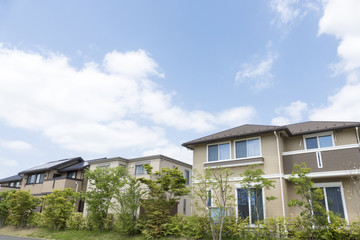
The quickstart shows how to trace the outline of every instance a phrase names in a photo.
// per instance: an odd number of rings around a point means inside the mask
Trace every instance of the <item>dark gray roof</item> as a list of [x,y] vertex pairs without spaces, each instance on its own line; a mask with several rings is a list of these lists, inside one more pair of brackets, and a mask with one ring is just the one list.
[[37,166],[20,172],[19,174],[24,174],[36,172],[45,171],[55,169],[61,169],[63,166],[69,164],[67,163],[75,162],[73,163],[84,161],[81,157],[76,157],[78,158],[73,158],[65,159],[54,161],[48,162]]
[[284,128],[279,126],[265,125],[255,125],[247,124],[237,127],[233,128],[223,131],[210,135],[190,141],[182,144],[183,146],[187,147],[193,144],[196,144],[210,142],[220,140],[230,139],[230,138],[247,136],[256,135],[283,129]]
[[305,122],[287,125],[286,126],[289,130],[292,136],[307,134],[319,132],[324,131],[328,131],[347,128],[353,127],[360,126],[360,122],[345,122],[325,121],[309,121]]
[[64,172],[73,171],[81,169],[83,169],[88,166],[89,166],[89,163],[85,161],[81,162],[70,166],[68,167],[62,168],[64,169],[59,170],[59,172]]
[[6,178],[0,179],[0,183],[5,183],[9,182],[20,181],[23,177],[24,176],[15,175],[13,176],[11,176]]
[[254,125],[248,124],[233,128],[210,135],[190,141],[184,143],[181,145],[190,148],[195,144],[206,143],[214,142],[220,140],[225,140],[238,137],[243,137],[263,134],[268,132],[277,131],[281,130],[286,131],[289,136],[293,136],[313,133],[353,127],[360,126],[360,122],[345,122],[323,121],[309,121],[305,122],[287,125],[282,126],[260,125]]

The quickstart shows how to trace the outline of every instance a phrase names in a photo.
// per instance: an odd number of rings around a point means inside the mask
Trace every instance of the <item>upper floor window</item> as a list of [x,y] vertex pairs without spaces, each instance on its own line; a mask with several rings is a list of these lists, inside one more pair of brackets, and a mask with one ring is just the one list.
[[146,171],[144,167],[144,164],[138,164],[140,165],[136,165],[135,168],[135,175],[147,174],[146,173]]
[[78,172],[74,171],[70,171],[72,172],[67,172],[67,178],[76,179],[76,173]]
[[186,169],[184,172],[184,177],[186,180],[186,184],[187,186],[190,182],[190,174],[189,170]]
[[29,175],[27,180],[27,184],[40,183],[42,183],[44,179],[44,173],[39,173],[37,174],[31,174]]
[[333,139],[332,134],[325,134],[327,135],[322,135],[305,137],[306,150],[307,149],[314,149],[318,148],[331,147],[335,144],[333,144]]
[[208,160],[209,162],[214,161],[230,159],[230,143],[224,143],[220,144],[208,145]]
[[235,154],[236,158],[243,158],[252,157],[261,156],[260,143],[260,138],[255,138],[257,139],[249,139],[235,142]]

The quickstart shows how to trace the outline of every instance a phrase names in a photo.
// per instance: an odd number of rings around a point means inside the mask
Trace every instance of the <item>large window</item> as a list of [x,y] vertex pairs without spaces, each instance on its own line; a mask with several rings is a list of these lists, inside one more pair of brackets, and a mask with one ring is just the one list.
[[246,189],[237,189],[238,214],[238,216],[244,219],[248,218],[250,223],[253,224],[257,221],[259,220],[263,220],[264,218],[263,198],[263,194],[262,189],[251,188],[250,190]]
[[260,145],[260,139],[258,138],[254,139],[250,139],[246,140],[238,141],[235,142],[235,154],[236,158],[243,158],[252,157],[261,156]]
[[27,180],[27,184],[42,183],[44,179],[44,173],[40,173],[36,174],[31,174],[29,175]]
[[208,148],[208,160],[209,162],[213,161],[224,160],[230,159],[230,143],[223,143],[221,144],[209,145]]
[[315,136],[305,137],[305,141],[306,149],[314,149],[328,147],[332,147],[333,145],[333,139],[332,134],[325,134],[327,135]]
[[318,187],[323,190],[324,197],[323,202],[327,211],[331,211],[336,215],[341,216],[339,217],[345,218],[345,208],[344,206],[342,193],[340,184],[328,184],[324,183],[326,184],[315,184],[316,187]]

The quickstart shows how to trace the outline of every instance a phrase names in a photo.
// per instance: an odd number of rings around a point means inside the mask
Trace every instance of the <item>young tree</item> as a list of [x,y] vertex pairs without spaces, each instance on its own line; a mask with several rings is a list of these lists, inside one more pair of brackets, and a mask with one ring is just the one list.
[[115,197],[114,197],[118,204],[113,207],[117,213],[118,218],[121,231],[125,233],[130,235],[138,233],[139,229],[139,219],[138,212],[140,205],[141,200],[146,192],[141,188],[140,182],[135,177],[127,176],[125,185],[122,189],[118,189],[115,193]]
[[[255,207],[254,208],[256,216],[250,216],[251,219],[249,219],[250,223],[255,223],[260,220],[261,220],[261,214],[257,206],[258,205],[256,201],[259,199],[262,199],[262,193],[263,189],[270,190],[268,189],[275,188],[274,181],[275,183],[275,181],[267,179],[263,177],[264,173],[261,169],[254,169],[254,166],[251,166],[239,175],[242,179],[241,178],[240,183],[247,194],[254,203]],[[266,198],[266,202],[277,199],[273,196],[267,196]],[[259,207],[262,209],[262,206]]]
[[183,173],[176,168],[172,169],[167,168],[163,168],[159,171],[152,173],[152,167],[146,163],[144,166],[151,179],[139,178],[139,181],[147,186],[148,190],[147,198],[142,201],[142,205],[145,212],[145,234],[152,237],[162,237],[164,233],[164,224],[167,223],[169,218],[171,209],[176,206],[181,196],[188,194],[189,190],[186,186],[186,180],[183,175]]
[[307,168],[306,164],[302,163],[301,165],[295,164],[291,175],[288,180],[295,184],[296,194],[300,196],[301,199],[293,199],[289,201],[288,206],[291,207],[299,207],[302,211],[299,218],[295,221],[304,227],[304,231],[308,232],[308,237],[313,237],[314,230],[316,230],[321,226],[327,224],[327,214],[323,202],[324,197],[322,189],[318,188],[314,188],[314,184],[311,179],[308,175],[311,171],[311,168]]
[[19,191],[12,192],[10,193],[9,198],[10,198],[9,203],[9,221],[13,224],[19,227],[24,227],[27,223],[34,210],[38,207],[41,201],[40,199],[35,197],[28,192],[30,191],[26,191],[18,190]]
[[63,189],[65,190],[55,190],[50,194],[45,196],[43,206],[43,212],[45,219],[48,224],[52,226],[55,231],[65,228],[67,219],[69,218],[75,207],[77,197],[79,197],[79,193],[75,193],[75,190],[68,188]]
[[89,188],[85,195],[87,205],[87,209],[89,213],[89,217],[94,227],[101,231],[104,230],[106,220],[109,208],[113,205],[112,200],[114,196],[116,191],[121,188],[125,185],[125,177],[127,176],[127,172],[125,168],[121,166],[113,168],[104,167],[106,168],[98,168],[94,170],[85,172],[85,177],[89,182]]
[[[223,226],[224,222],[226,216],[229,215],[230,207],[233,203],[234,197],[231,193],[231,187],[229,183],[229,178],[232,174],[229,169],[223,168],[217,168],[213,169],[205,169],[204,176],[195,171],[194,184],[193,191],[194,197],[197,197],[200,201],[200,206],[198,201],[196,205],[201,209],[207,213],[208,218],[213,240],[219,239],[220,240],[222,239]],[[212,207],[213,204],[216,207]],[[213,210],[219,210],[216,212]]]
[[14,193],[16,191],[14,190],[8,190],[10,191],[6,191],[0,192],[0,227],[4,226],[5,221],[9,214],[10,202],[10,193]]

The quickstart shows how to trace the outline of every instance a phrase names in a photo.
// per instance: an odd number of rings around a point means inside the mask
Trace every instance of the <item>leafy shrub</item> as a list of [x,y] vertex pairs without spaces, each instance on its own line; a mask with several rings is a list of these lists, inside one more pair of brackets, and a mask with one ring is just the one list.
[[169,218],[169,222],[165,225],[165,235],[168,236],[173,236],[191,238],[198,239],[205,238],[208,234],[208,219],[205,217],[176,215]]
[[86,223],[85,222],[85,218],[84,218],[82,213],[80,212],[73,212],[69,217],[66,222],[66,229],[73,230],[80,230],[87,229]]
[[106,219],[105,218],[104,230],[109,231],[113,230],[114,228],[114,223],[115,219],[114,218],[114,214],[110,213],[108,213]]
[[48,227],[48,223],[45,218],[43,213],[37,212],[33,212],[29,219],[28,225],[31,227],[39,227],[41,228]]

